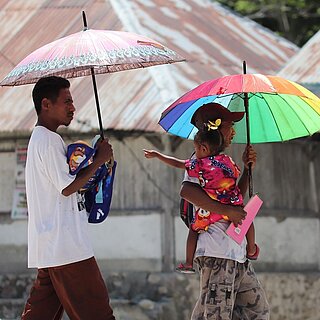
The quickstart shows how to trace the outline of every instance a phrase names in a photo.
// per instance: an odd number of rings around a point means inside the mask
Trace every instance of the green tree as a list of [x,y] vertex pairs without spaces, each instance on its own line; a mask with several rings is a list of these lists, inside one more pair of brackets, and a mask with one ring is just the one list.
[[320,29],[320,9],[319,0],[258,0],[254,1],[250,0],[216,0],[218,2],[242,15],[247,17],[268,28],[301,47]]

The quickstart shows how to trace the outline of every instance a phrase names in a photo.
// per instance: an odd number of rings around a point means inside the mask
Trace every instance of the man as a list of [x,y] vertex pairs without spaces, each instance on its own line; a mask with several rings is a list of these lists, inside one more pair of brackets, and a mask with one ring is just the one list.
[[[192,320],[236,319],[243,320],[255,319],[264,320],[269,319],[269,306],[264,292],[258,280],[251,264],[246,258],[246,247],[245,240],[240,246],[224,233],[230,223],[219,221],[209,227],[208,231],[199,235],[195,256],[200,272],[200,295],[192,314]],[[191,122],[200,129],[207,120],[214,121],[219,118],[222,122],[219,129],[224,139],[225,147],[229,146],[235,134],[233,123],[239,121],[243,118],[244,112],[231,112],[219,104],[210,103],[203,106],[196,111]],[[201,188],[196,180],[186,176],[182,185],[180,193],[181,197],[202,209],[228,216],[232,212],[238,213],[241,218],[245,215],[241,207],[225,205],[211,199]],[[248,185],[248,169],[250,162],[253,169],[256,162],[256,154],[252,146],[247,146],[242,157],[245,167],[238,184],[241,190],[246,190]]]
[[93,319],[114,320],[113,311],[109,304],[108,292],[94,257],[87,230],[87,216],[80,195],[77,191],[83,186],[101,165],[110,160],[113,155],[112,147],[107,140],[101,142],[92,164],[80,171],[76,177],[69,175],[69,169],[66,156],[66,146],[60,135],[55,132],[62,125],[67,126],[71,123],[75,110],[72,97],[69,89],[70,85],[69,80],[55,76],[40,79],[36,84],[33,90],[33,99],[38,118],[37,123],[32,133],[28,146],[26,169],[26,185],[28,208],[28,268],[38,268],[37,277],[31,291],[22,315],[22,320],[40,320],[61,319],[64,309],[68,315],[70,319],[89,320]]

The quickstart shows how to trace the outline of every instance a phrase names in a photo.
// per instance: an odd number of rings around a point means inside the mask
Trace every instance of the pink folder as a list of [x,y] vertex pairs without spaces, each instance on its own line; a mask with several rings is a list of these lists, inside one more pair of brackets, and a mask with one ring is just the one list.
[[230,225],[227,229],[226,231],[227,235],[228,235],[239,244],[241,244],[251,224],[258,212],[263,202],[259,197],[258,195],[254,195],[248,202],[245,206],[243,210],[247,212],[247,214],[241,225],[236,226],[232,223]]

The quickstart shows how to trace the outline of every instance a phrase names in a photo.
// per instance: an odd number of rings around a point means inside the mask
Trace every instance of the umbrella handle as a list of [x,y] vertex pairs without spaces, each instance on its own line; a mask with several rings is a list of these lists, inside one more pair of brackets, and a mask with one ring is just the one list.
[[[114,161],[115,161],[113,156],[112,156],[109,161],[104,164],[106,164],[108,168],[112,168],[114,165]],[[99,139],[99,135],[96,135],[93,139],[91,143],[95,148],[95,146],[98,141],[98,140],[102,139],[100,135],[100,137]]]
[[249,197],[250,199],[253,195],[253,187],[252,172],[252,165],[253,164],[249,163],[248,172],[249,188]]

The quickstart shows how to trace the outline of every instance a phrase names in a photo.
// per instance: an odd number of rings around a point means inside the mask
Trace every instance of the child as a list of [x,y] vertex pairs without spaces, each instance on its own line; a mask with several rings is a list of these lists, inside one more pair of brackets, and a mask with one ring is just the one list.
[[[218,129],[222,119],[218,119],[215,121],[209,121],[204,125],[203,129],[198,131],[194,138],[195,157],[187,160],[182,160],[162,154],[153,150],[144,150],[145,158],[156,158],[171,166],[187,170],[189,176],[198,178],[201,186],[211,198],[225,204],[243,206],[243,194],[235,182],[240,175],[240,170],[230,157],[221,153],[223,150],[223,138]],[[187,241],[186,258],[186,264],[181,263],[175,270],[185,273],[194,273],[193,264],[193,258],[196,247],[198,233],[207,231],[209,225],[222,219],[229,220],[228,217],[212,212],[208,212],[200,208],[196,208],[195,216],[190,225],[189,233]],[[249,229],[246,236],[247,240],[247,259],[256,260],[259,254],[259,248],[255,243],[255,237],[253,223]]]

